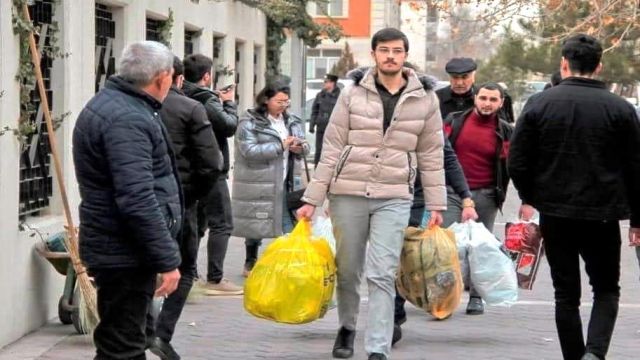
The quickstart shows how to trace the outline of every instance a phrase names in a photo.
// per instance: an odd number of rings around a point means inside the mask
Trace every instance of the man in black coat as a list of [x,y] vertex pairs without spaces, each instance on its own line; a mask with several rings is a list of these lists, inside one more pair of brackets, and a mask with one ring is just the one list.
[[[609,92],[604,82],[595,79],[602,69],[601,58],[603,50],[600,42],[591,36],[580,34],[568,38],[563,45],[560,67],[563,80],[558,85],[532,96],[522,111],[512,138],[508,169],[522,201],[540,211],[540,224],[555,291],[555,316],[561,349],[565,360],[603,360],[606,356],[618,314],[621,240],[619,220],[630,218],[629,240],[633,243],[640,234],[640,123],[632,106],[623,99]],[[586,343],[584,339],[579,308],[581,293],[579,257],[584,260],[585,266],[594,295]]]
[[228,138],[234,136],[238,122],[236,105],[233,101],[234,97],[233,86],[213,91],[211,88],[214,76],[212,71],[213,61],[209,58],[200,54],[194,54],[184,58],[185,76],[183,90],[186,95],[204,105],[208,117],[224,160],[221,172],[214,182],[213,186],[206,196],[198,205],[198,236],[202,238],[208,226],[209,232],[207,247],[207,279],[206,291],[207,295],[238,295],[243,293],[243,289],[223,277],[223,266],[229,240],[233,227],[230,193],[227,182],[230,160]]
[[316,133],[315,144],[314,164],[317,166],[319,162],[321,154],[324,135],[325,130],[334,107],[340,94],[340,89],[337,85],[338,77],[335,75],[327,74],[323,85],[323,89],[317,94],[312,107],[312,111],[309,126],[309,133]]
[[[167,132],[159,117],[160,106],[171,86],[173,67],[173,55],[165,46],[156,42],[146,41],[129,45],[122,54],[118,76],[111,77],[104,88],[89,101],[77,119],[73,135],[73,154],[76,175],[80,190],[80,255],[97,285],[99,323],[94,333],[97,359],[144,359],[146,340],[146,314],[154,296],[169,296],[176,288],[181,275],[178,269],[181,261],[177,238],[182,220],[182,199],[176,167]],[[160,274],[160,285],[156,290],[156,277]]]
[[197,201],[209,192],[222,166],[222,157],[208,119],[203,105],[196,101],[185,96],[181,91],[184,69],[182,61],[174,56],[173,71],[173,84],[163,103],[161,117],[169,133],[175,154],[185,200],[184,219],[182,228],[180,248],[183,262],[180,267],[181,277],[177,289],[165,300],[156,323],[155,336],[150,343],[150,350],[162,359],[181,359],[170,343],[177,323],[197,273],[196,268],[199,240],[197,232]]

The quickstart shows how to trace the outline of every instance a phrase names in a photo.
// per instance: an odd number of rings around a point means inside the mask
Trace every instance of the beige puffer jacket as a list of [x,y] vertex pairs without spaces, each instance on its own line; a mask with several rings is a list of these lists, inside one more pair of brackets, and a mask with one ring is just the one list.
[[409,81],[397,104],[389,128],[383,134],[383,105],[375,85],[375,68],[370,68],[361,81],[345,89],[341,94],[331,116],[324,138],[322,156],[313,178],[304,195],[303,201],[316,206],[322,205],[327,193],[339,195],[351,195],[379,199],[397,198],[413,199],[413,187],[417,167],[420,171],[424,192],[426,210],[445,210],[447,202],[443,164],[443,132],[438,100],[432,88],[422,83],[413,70],[405,68],[404,73]]

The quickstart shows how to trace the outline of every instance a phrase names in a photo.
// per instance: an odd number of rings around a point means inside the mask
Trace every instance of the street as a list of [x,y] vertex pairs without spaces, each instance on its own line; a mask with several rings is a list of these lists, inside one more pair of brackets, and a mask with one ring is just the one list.
[[[511,308],[487,307],[484,316],[468,316],[464,314],[467,298],[465,293],[458,309],[452,317],[444,321],[437,321],[421,310],[407,304],[408,320],[403,327],[403,337],[393,350],[390,358],[411,360],[430,359],[462,360],[473,359],[560,359],[561,355],[554,322],[553,292],[547,264],[545,259],[532,291],[520,290],[520,301]],[[243,310],[242,297],[207,297],[201,296],[188,304],[178,325],[173,343],[183,359],[331,359],[331,351],[337,328],[337,309],[330,310],[324,319],[306,325],[282,325],[253,317]],[[623,222],[621,301],[619,316],[608,359],[637,359],[640,347],[640,273],[634,250],[626,246],[628,225]],[[93,357],[94,351],[90,337],[77,335],[71,325],[64,326],[54,318],[48,325],[1,350],[0,359],[88,359]],[[227,277],[238,284],[243,280],[240,276],[244,259],[244,244],[242,239],[232,238],[226,264]],[[505,221],[515,220],[519,204],[514,189],[510,190],[503,214],[497,221],[496,234],[503,234]],[[363,343],[364,316],[367,310],[367,298],[363,296],[354,359],[366,359]],[[583,278],[583,322],[585,326],[590,310],[591,295],[587,279]],[[202,275],[205,271],[206,247],[203,242],[200,251],[199,268]],[[148,359],[156,359],[154,355],[148,353]]]

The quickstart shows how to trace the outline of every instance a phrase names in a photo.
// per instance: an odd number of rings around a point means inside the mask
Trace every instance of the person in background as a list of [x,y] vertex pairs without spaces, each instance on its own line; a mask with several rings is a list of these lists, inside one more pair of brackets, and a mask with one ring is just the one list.
[[329,119],[334,108],[340,93],[340,89],[337,85],[338,79],[337,75],[327,74],[324,81],[322,90],[317,94],[312,107],[312,112],[309,125],[309,133],[316,133],[315,144],[314,164],[317,166],[319,162],[321,154],[324,135]]
[[179,268],[181,275],[177,290],[165,299],[155,325],[155,335],[150,341],[150,351],[164,360],[180,360],[179,356],[170,343],[178,320],[181,314],[196,275],[197,257],[199,245],[197,230],[197,202],[207,194],[213,185],[222,166],[222,158],[203,105],[196,101],[185,96],[180,89],[182,88],[184,68],[181,60],[174,56],[173,69],[173,83],[161,109],[160,115],[169,135],[175,154],[177,167],[184,196],[184,211],[180,247],[182,262]]
[[224,277],[223,267],[229,240],[233,227],[230,193],[227,181],[230,161],[228,138],[234,136],[237,126],[237,106],[234,101],[234,93],[233,86],[228,86],[220,90],[211,90],[214,80],[213,63],[212,59],[201,54],[191,54],[184,59],[185,75],[183,90],[187,96],[203,104],[224,160],[222,168],[209,192],[198,204],[198,233],[199,239],[203,237],[208,226],[209,231],[207,245],[207,269],[205,290],[207,295],[241,295],[244,289]]
[[[90,100],[79,115],[73,131],[73,158],[81,199],[79,208],[80,224],[79,238],[80,256],[97,285],[97,302],[100,321],[93,334],[97,360],[124,359],[145,359],[147,314],[154,295],[165,297],[173,293],[179,284],[181,258],[177,240],[182,220],[183,201],[173,152],[167,132],[159,116],[159,112],[172,84],[173,55],[167,47],[157,42],[145,41],[127,45],[121,56],[118,75],[110,77],[105,87]],[[160,285],[155,287],[159,273]]]
[[[562,46],[560,69],[563,80],[557,85],[532,97],[523,108],[512,139],[508,169],[520,197],[527,206],[540,212],[540,226],[555,291],[555,317],[561,350],[565,360],[602,360],[606,357],[618,315],[621,241],[619,220],[630,219],[629,242],[637,246],[640,233],[640,122],[631,104],[608,90],[606,84],[596,78],[603,68],[601,61],[603,50],[600,41],[590,35],[578,34],[566,39]],[[581,286],[580,257],[584,262],[593,293],[593,304],[585,343],[580,312]]]
[[245,237],[246,257],[243,274],[246,278],[257,261],[258,251],[263,238],[273,238],[292,231],[296,217],[289,211],[286,200],[286,194],[294,189],[294,171],[296,160],[309,153],[309,146],[304,139],[304,128],[300,119],[287,111],[290,101],[290,89],[287,85],[272,83],[263,88],[256,98],[256,105],[242,116],[235,137],[235,158],[232,189],[233,193],[232,203],[234,227],[233,236]]

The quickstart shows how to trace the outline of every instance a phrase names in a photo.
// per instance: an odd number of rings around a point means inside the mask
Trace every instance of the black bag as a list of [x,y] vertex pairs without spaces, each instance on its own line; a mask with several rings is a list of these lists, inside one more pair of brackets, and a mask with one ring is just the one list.
[[[286,197],[287,204],[287,208],[292,212],[303,206],[305,203],[301,199],[303,196],[306,189],[305,188],[301,189],[287,192]],[[307,185],[310,181],[310,177],[307,160],[304,154],[302,156],[305,168],[305,170],[307,181]]]

